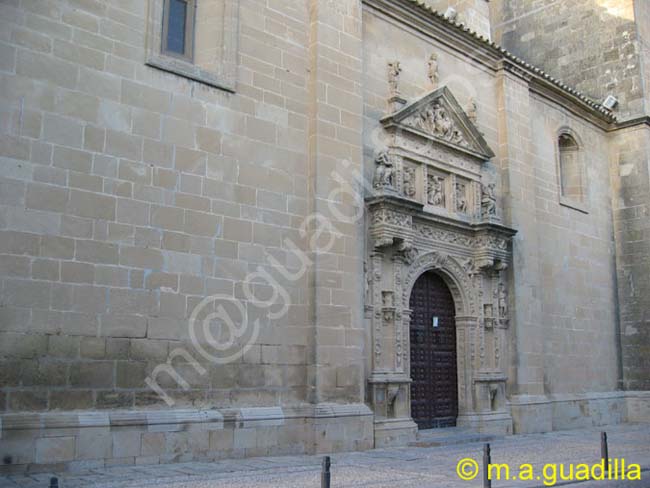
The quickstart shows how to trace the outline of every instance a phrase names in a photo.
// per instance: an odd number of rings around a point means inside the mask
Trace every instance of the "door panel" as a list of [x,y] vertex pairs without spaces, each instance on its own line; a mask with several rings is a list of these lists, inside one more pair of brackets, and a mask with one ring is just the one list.
[[428,272],[420,277],[415,284],[410,299],[410,308],[412,312],[410,333],[411,349],[411,397],[412,417],[421,429],[455,426],[458,412],[457,371],[455,308],[452,295],[444,281],[436,273]]

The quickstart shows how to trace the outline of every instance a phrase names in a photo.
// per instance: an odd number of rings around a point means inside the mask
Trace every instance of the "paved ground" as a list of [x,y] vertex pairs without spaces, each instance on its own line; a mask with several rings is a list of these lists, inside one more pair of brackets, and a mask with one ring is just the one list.
[[[318,488],[320,484],[320,457],[301,456],[225,461],[210,464],[192,463],[174,465],[113,468],[59,476],[61,488],[95,487],[100,488],[221,488],[229,487],[246,488]],[[481,443],[440,447],[399,448],[356,453],[339,454],[332,456],[332,488],[346,487],[399,488],[460,487],[482,487],[480,474],[474,481],[461,481],[456,474],[456,466],[459,460],[469,457],[481,462]],[[493,482],[493,488],[544,486],[543,465],[547,463],[565,464],[574,463],[598,463],[600,454],[599,430],[581,430],[538,435],[513,436],[492,442],[493,463],[510,463],[513,475],[523,463],[532,463],[539,480],[528,481],[514,480]],[[597,488],[650,487],[650,424],[608,427],[610,458],[625,458],[627,464],[636,463],[643,467],[641,482],[600,481],[577,484],[580,488]],[[41,475],[0,477],[0,488],[12,487],[47,488],[51,474]],[[567,485],[560,480],[558,467],[558,485]]]

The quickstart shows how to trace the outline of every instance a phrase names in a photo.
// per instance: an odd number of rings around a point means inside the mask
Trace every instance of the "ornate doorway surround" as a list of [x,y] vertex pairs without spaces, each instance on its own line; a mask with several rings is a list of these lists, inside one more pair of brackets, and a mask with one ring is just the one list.
[[417,427],[411,417],[409,332],[411,319],[409,302],[413,286],[422,274],[434,269],[451,291],[455,303],[456,325],[459,424],[484,432],[512,432],[512,420],[506,400],[506,375],[509,353],[509,310],[507,269],[511,256],[511,241],[516,232],[502,225],[494,181],[489,181],[484,166],[494,155],[468,115],[460,106],[448,88],[439,88],[408,104],[398,94],[399,62],[389,63],[389,114],[381,120],[385,137],[385,149],[378,151],[374,161],[373,193],[367,197],[368,233],[366,272],[366,318],[370,350],[368,388],[368,401],[375,413],[375,446],[404,444],[415,438]]

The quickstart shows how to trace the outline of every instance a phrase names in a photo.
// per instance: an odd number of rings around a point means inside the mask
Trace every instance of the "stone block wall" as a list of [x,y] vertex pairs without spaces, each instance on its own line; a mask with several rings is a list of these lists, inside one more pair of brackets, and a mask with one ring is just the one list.
[[490,8],[488,0],[425,0],[425,3],[440,12],[445,13],[449,7],[455,9],[458,14],[456,21],[465,24],[473,30],[486,38],[490,39],[491,35]]
[[[143,381],[174,349],[184,345],[194,354],[188,339],[188,318],[204,297],[219,294],[245,299],[242,286],[256,266],[271,267],[265,252],[293,271],[297,265],[282,241],[287,237],[301,245],[297,229],[307,212],[306,129],[307,112],[306,9],[302,2],[283,2],[275,6],[246,2],[241,5],[239,91],[232,94],[144,65],[146,1],[75,1],[25,2],[15,1],[2,3],[2,71],[0,77],[2,100],[0,258],[2,275],[0,337],[2,411],[165,406]],[[217,366],[195,355],[209,373],[199,375],[187,364],[178,367],[188,373],[189,390],[168,381],[178,405],[254,405],[304,401],[308,390],[309,330],[304,279],[284,285],[291,302],[284,320],[263,320],[259,339],[237,365]]]
[[620,338],[623,388],[630,390],[648,390],[650,385],[650,217],[650,127],[644,124],[617,131],[612,137],[611,160],[611,177],[613,184],[613,206],[616,237],[616,249],[618,278],[620,317]]
[[[530,109],[535,115],[531,120],[531,163],[535,170],[535,220],[539,254],[538,287],[541,300],[541,337],[543,341],[544,393],[557,394],[592,392],[609,392],[617,390],[619,377],[617,337],[617,289],[615,247],[612,212],[608,141],[606,132],[549,105],[540,97],[532,96]],[[573,207],[562,198],[559,172],[558,145],[559,134],[563,128],[570,128],[578,142],[578,159],[584,167],[585,193],[583,202]]]
[[[236,91],[232,93],[146,65],[148,0],[62,0],[39,2],[8,0],[0,6],[0,414],[8,419],[80,411],[174,411],[144,382],[161,365],[170,364],[181,379],[163,372],[156,377],[175,409],[250,408],[324,403],[358,404],[363,397],[363,337],[359,288],[362,272],[359,243],[363,225],[339,225],[331,250],[311,253],[310,240],[319,230],[306,216],[327,207],[331,188],[321,184],[343,158],[360,166],[361,110],[360,83],[351,80],[360,74],[360,8],[357,2],[236,1],[239,11]],[[189,334],[189,319],[206,296],[228,297],[244,306],[251,322],[260,320],[259,334],[241,356],[225,365],[203,358]],[[28,428],[30,443],[8,442],[16,429],[4,421],[1,445],[14,464],[26,448],[24,464],[79,461],[81,436]],[[297,437],[303,451],[368,448],[373,442],[367,431],[353,427],[331,435]],[[276,308],[259,306],[279,289]],[[349,213],[356,203],[346,196],[339,207]],[[312,433],[317,422],[298,417]],[[135,449],[127,462],[149,453]],[[209,436],[204,432],[196,445],[205,447]],[[39,437],[61,437],[54,445]],[[125,457],[106,451],[105,459]],[[258,448],[253,434],[250,448]]]
[[620,100],[618,115],[624,118],[644,112],[644,92],[639,55],[641,44],[635,20],[635,0],[579,0],[568,2],[552,0],[497,0],[490,3],[494,40],[519,57],[540,68],[601,103],[610,93]]
[[611,194],[614,222],[616,229],[616,258],[619,293],[618,297],[621,351],[619,368],[623,387],[629,389],[647,389],[650,382],[646,358],[650,343],[647,312],[649,293],[647,283],[650,267],[645,257],[650,245],[645,222],[650,202],[648,188],[647,123],[640,119],[633,123],[627,121],[648,115],[650,91],[648,71],[649,67],[650,9],[648,2],[641,0],[582,0],[571,2],[548,0],[498,0],[491,3],[494,39],[516,55],[537,66],[600,102],[610,93],[620,101],[614,112],[625,128],[614,132],[611,138]]

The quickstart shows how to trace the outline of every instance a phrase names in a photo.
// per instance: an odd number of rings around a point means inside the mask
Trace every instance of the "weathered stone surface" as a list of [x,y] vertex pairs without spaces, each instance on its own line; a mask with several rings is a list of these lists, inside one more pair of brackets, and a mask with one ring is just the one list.
[[[609,93],[619,97],[618,124],[603,109],[409,0],[270,1],[208,0],[197,3],[218,5],[219,19],[198,15],[196,42],[205,41],[204,25],[218,26],[208,66],[198,45],[194,64],[160,54],[163,0],[74,0],[74,6],[13,0],[2,5],[0,163],[0,405],[5,439],[5,420],[18,418],[34,426],[27,437],[11,440],[21,470],[38,463],[80,468],[107,463],[157,463],[199,458],[356,449],[407,442],[416,433],[410,401],[410,290],[422,272],[441,274],[454,300],[458,351],[458,423],[483,431],[535,431],[645,419],[650,402],[644,392],[620,392],[618,388],[650,390],[649,265],[650,134],[647,121],[624,120],[648,108],[648,2],[583,0],[572,7],[548,0],[426,0],[436,10],[457,9],[458,20],[486,36],[492,34],[518,55],[601,101]],[[561,134],[571,135],[576,153],[558,155]],[[227,355],[215,342],[228,342],[228,330],[238,332]],[[390,12],[390,23],[372,5]]]

